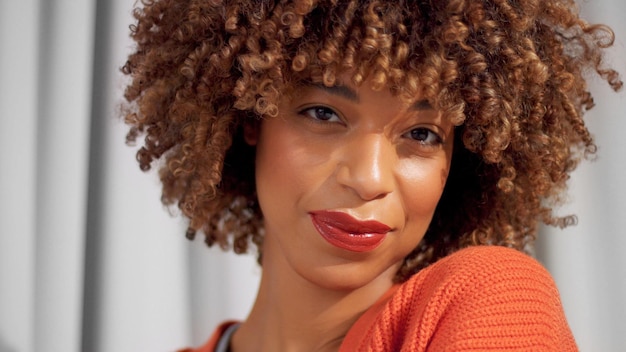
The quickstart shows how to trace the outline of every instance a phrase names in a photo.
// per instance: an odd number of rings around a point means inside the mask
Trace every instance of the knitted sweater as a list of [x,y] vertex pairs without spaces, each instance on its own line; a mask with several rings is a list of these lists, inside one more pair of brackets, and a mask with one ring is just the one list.
[[[556,286],[548,272],[533,258],[514,250],[496,246],[482,246],[466,248],[444,258],[414,275],[405,283],[394,286],[357,320],[348,332],[340,348],[339,352],[368,351],[543,351],[578,351],[574,339],[566,321]],[[188,349],[181,352],[212,352],[227,324],[222,324],[206,344],[198,349]]]

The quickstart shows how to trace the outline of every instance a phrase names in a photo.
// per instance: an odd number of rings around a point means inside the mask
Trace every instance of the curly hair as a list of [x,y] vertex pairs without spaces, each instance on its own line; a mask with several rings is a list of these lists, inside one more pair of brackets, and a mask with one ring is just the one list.
[[354,85],[369,80],[375,89],[387,89],[409,100],[421,94],[457,126],[451,171],[433,219],[422,242],[406,257],[395,279],[401,281],[440,258],[465,246],[487,244],[527,250],[535,237],[539,222],[562,227],[576,222],[575,216],[557,217],[552,210],[560,201],[570,173],[581,158],[596,152],[596,146],[581,117],[594,105],[584,76],[595,72],[617,91],[623,84],[617,72],[603,65],[603,51],[613,43],[614,33],[606,26],[589,24],[580,18],[573,0],[397,0],[145,0],[133,13],[137,21],[130,30],[137,47],[121,70],[131,78],[125,92],[125,122],[130,125],[127,142],[146,136],[136,156],[142,171],[159,162],[163,204],[170,206],[176,204],[189,220],[187,235],[191,240],[198,231],[204,234],[206,243],[246,253],[251,243],[263,245],[263,217],[256,198],[254,179],[255,149],[244,142],[242,127],[279,114],[276,102],[302,84],[312,83],[333,86],[341,73],[350,72]]

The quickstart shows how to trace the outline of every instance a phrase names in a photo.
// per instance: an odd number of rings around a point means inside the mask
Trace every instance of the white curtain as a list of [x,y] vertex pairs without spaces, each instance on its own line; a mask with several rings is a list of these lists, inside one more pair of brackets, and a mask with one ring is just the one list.
[[[168,351],[205,341],[216,323],[227,318],[244,318],[253,300],[260,273],[253,256],[240,257],[206,249],[200,241],[191,244],[184,240],[184,222],[161,207],[156,173],[141,174],[134,160],[135,149],[124,145],[125,126],[117,117],[123,83],[119,69],[132,45],[127,37],[134,0],[0,0],[0,352],[71,351]],[[599,106],[589,114],[589,126],[598,138],[599,156],[596,162],[583,164],[572,179],[571,205],[561,211],[579,215],[579,226],[562,231],[545,229],[537,252],[557,281],[572,329],[582,351],[614,351],[626,349],[626,259],[625,255],[626,203],[626,139],[622,136],[626,128],[626,103],[624,94],[611,94],[603,84],[598,84],[596,98]],[[618,34],[617,46],[613,52],[613,64],[626,74],[626,27],[622,18],[626,5],[622,0],[584,1],[584,10],[592,20],[610,24]]]
[[44,345],[60,351],[72,341],[79,341],[81,334],[84,230],[86,217],[87,158],[89,149],[90,101],[93,41],[92,24],[94,20],[92,3],[17,1],[1,0],[0,5],[0,166],[0,284],[0,349],[8,351],[42,351]]

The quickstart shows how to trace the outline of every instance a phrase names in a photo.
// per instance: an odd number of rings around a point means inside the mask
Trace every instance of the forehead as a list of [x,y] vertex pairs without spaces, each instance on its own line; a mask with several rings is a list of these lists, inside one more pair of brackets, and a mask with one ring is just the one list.
[[306,80],[290,85],[287,95],[289,99],[297,99],[303,95],[312,91],[339,98],[355,103],[361,103],[370,93],[388,95],[398,99],[398,102],[410,109],[422,111],[435,109],[435,105],[421,94],[421,90],[417,90],[414,94],[408,94],[403,87],[386,85],[381,87],[372,82],[371,78],[367,77],[367,79],[359,84],[355,83],[352,78],[354,74],[353,72],[343,72],[332,85],[327,85],[322,82],[314,82],[311,80]]
[[[307,88],[321,91],[329,95],[343,98],[354,103],[360,103],[363,99],[362,88],[351,85],[345,85],[341,83],[336,84],[336,85],[328,87],[322,84],[311,84],[305,87]],[[432,110],[434,109],[431,103],[426,99],[419,96],[416,96],[411,99],[402,100],[402,103],[407,105],[409,109],[419,111]],[[392,94],[394,93],[389,87],[385,87],[381,90],[388,90],[392,97],[396,97],[401,99],[402,97],[397,94]],[[371,89],[367,84],[367,80],[364,84],[366,90]]]

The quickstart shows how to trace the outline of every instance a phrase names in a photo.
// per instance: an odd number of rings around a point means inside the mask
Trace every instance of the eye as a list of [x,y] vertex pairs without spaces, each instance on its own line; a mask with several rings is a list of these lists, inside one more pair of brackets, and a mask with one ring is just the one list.
[[322,106],[315,106],[313,107],[307,108],[301,111],[300,114],[304,115],[318,121],[325,122],[339,122],[341,121],[339,117],[335,111],[330,108]]
[[406,133],[407,137],[418,142],[423,145],[434,146],[438,145],[442,143],[442,138],[436,133],[430,129],[423,127],[418,127],[420,128],[415,128]]

